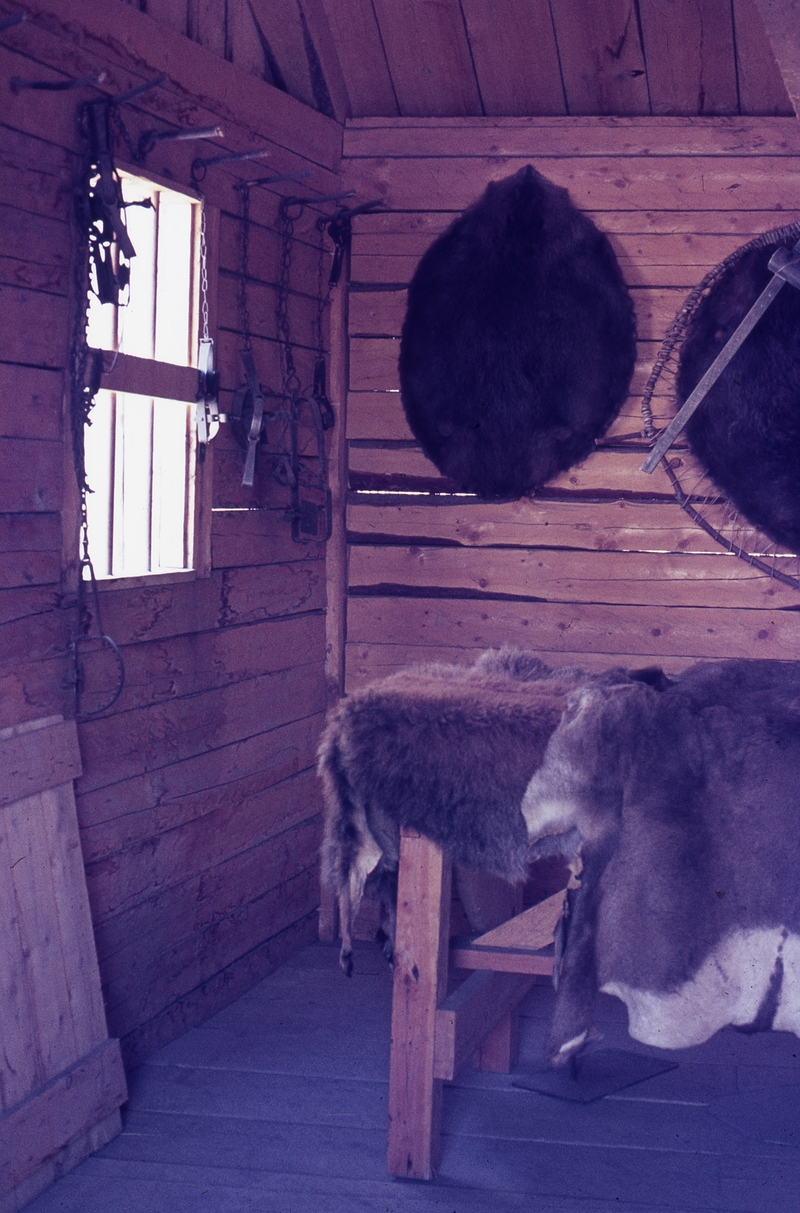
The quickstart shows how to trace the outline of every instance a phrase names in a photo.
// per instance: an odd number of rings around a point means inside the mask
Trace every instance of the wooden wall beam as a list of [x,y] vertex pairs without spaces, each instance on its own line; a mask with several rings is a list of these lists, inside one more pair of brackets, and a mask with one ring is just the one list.
[[[341,151],[341,127],[339,123],[247,73],[167,26],[158,24],[134,7],[115,0],[94,0],[90,7],[80,0],[35,0],[31,21],[14,28],[3,38],[12,49],[20,48],[41,61],[52,46],[54,65],[62,72],[71,70],[70,55],[65,53],[64,43],[70,44],[78,51],[100,56],[106,63],[116,61],[125,72],[134,64],[141,80],[166,72],[170,80],[162,87],[207,106],[224,119],[268,136],[275,142],[306,155],[311,160],[334,171],[338,169]],[[55,35],[58,43],[49,43],[41,34]],[[114,92],[116,81],[110,81],[104,87]]]

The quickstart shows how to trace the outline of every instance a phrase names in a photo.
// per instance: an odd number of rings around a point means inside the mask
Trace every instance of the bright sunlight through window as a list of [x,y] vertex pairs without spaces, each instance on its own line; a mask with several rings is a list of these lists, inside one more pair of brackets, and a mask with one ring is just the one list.
[[[88,498],[89,539],[97,577],[127,577],[185,570],[193,567],[194,473],[195,447],[192,405],[159,396],[101,390],[97,395],[85,436],[86,474],[92,491]],[[146,362],[148,390],[156,390],[167,365],[196,366],[199,221],[199,203],[186,196],[120,172],[129,234],[136,251],[131,267],[128,303],[118,308],[90,296],[88,339],[90,347]]]

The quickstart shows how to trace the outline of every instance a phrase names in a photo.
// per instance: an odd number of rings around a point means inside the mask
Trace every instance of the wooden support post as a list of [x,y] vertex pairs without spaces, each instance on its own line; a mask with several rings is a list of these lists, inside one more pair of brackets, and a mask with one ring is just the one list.
[[[330,315],[330,360],[329,393],[336,420],[331,433],[329,455],[329,485],[331,493],[332,528],[326,551],[326,651],[325,666],[327,707],[332,709],[344,693],[347,595],[347,562],[346,511],[348,468],[347,455],[347,401],[349,372],[348,349],[348,309],[350,258],[347,249],[339,283],[332,291]],[[323,943],[336,941],[339,931],[338,906],[332,890],[322,885],[320,891],[319,938]]]
[[389,1135],[387,1168],[390,1174],[414,1179],[432,1179],[438,1164],[441,1118],[441,1080],[434,1077],[436,1011],[446,992],[451,884],[451,864],[437,845],[411,830],[402,829],[401,840],[396,936],[389,1095]]

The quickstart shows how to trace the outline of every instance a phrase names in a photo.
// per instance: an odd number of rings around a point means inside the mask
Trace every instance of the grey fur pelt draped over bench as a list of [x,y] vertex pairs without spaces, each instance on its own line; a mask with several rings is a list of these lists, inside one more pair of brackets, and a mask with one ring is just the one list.
[[484,653],[472,667],[435,664],[406,669],[361,690],[342,701],[330,718],[319,748],[319,772],[323,781],[326,813],[322,860],[323,879],[335,892],[339,902],[343,969],[351,971],[352,927],[365,887],[381,899],[384,930],[390,942],[393,936],[400,826],[411,826],[443,846],[457,864],[492,872],[514,883],[524,880],[530,863],[543,855],[568,852],[571,839],[541,839],[531,849],[520,805],[525,789],[542,760],[548,740],[560,721],[569,694],[584,683],[610,685],[640,677],[657,684],[664,677],[659,670],[630,675],[619,668],[597,677],[576,669],[551,670],[532,654],[518,649]]

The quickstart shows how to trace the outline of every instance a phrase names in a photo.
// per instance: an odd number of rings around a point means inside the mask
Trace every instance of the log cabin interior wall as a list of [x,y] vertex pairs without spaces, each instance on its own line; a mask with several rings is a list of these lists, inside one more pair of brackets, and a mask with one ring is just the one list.
[[[659,475],[644,483],[639,453],[607,445],[532,501],[483,507],[451,495],[406,429],[397,391],[396,361],[405,285],[428,242],[492,180],[531,160],[609,233],[637,302],[641,353],[633,390],[639,390],[675,305],[708,268],[751,235],[800,216],[800,141],[789,98],[754,0],[620,0],[588,7],[583,0],[178,0],[34,0],[29,20],[2,32],[2,210],[0,404],[3,470],[0,480],[0,729],[73,712],[69,643],[76,625],[77,497],[63,400],[73,294],[71,208],[81,150],[75,117],[79,100],[123,92],[164,71],[168,79],[123,113],[132,139],[151,128],[223,125],[226,136],[201,154],[269,149],[268,171],[309,174],[301,190],[319,196],[353,188],[356,202],[382,197],[383,212],[355,220],[351,273],[347,428],[334,430],[333,482],[339,508],[327,562],[322,544],[294,545],[283,517],[287,496],[262,458],[254,489],[241,488],[242,455],[224,427],[202,468],[201,556],[196,574],[103,585],[103,627],[122,647],[128,675],[123,695],[109,712],[78,724],[83,773],[76,786],[77,810],[108,1023],[130,1065],[234,997],[315,934],[320,801],[312,765],[329,685],[339,687],[346,652],[349,687],[420,657],[468,660],[476,649],[511,642],[539,649],[556,662],[661,661],[671,670],[699,656],[796,656],[798,594],[716,551],[678,509]],[[242,163],[210,170],[204,186],[218,267],[210,284],[225,407],[242,378],[236,293],[242,231],[236,182],[254,174]],[[253,190],[249,294],[256,362],[262,382],[280,382],[274,307],[279,272],[278,203],[296,184]],[[327,205],[296,224],[290,303],[296,360],[304,383],[310,382],[318,288],[317,219]],[[196,146],[166,142],[153,149],[145,169],[185,189]],[[10,91],[10,79],[64,82],[104,72],[99,92]],[[346,298],[340,294],[333,319],[332,355],[344,354]],[[633,395],[613,434],[638,428],[638,402]],[[347,369],[344,355],[333,369],[334,404]],[[22,6],[2,0],[3,17]]]
[[[199,492],[209,507],[197,573],[100,583],[104,630],[122,647],[126,686],[111,711],[78,723],[84,775],[76,783],[78,818],[109,1028],[130,1065],[234,997],[317,933],[320,802],[313,766],[325,703],[325,545],[293,543],[284,514],[289,496],[261,459],[253,489],[241,488],[243,457],[227,426],[222,428],[204,464]],[[2,35],[3,94],[2,425],[2,727],[59,713],[74,715],[69,642],[76,626],[75,567],[78,551],[75,481],[62,406],[71,306],[71,193],[79,170],[78,104],[98,96],[98,89],[60,92],[9,89],[9,79],[64,81],[107,71],[103,90],[117,95],[165,71],[169,80],[121,114],[134,143],[143,129],[222,124],[226,137],[212,142],[159,144],[143,169],[186,188],[193,158],[268,148],[268,160],[210,168],[203,185],[218,241],[212,321],[225,408],[242,377],[237,295],[241,237],[239,180],[268,173],[309,173],[302,181],[252,190],[249,296],[256,364],[262,383],[280,386],[275,317],[280,245],[276,227],[280,194],[328,195],[339,189],[340,125],[118,0],[56,0]],[[311,382],[318,281],[319,209],[309,209],[295,227],[289,314],[299,375]]]
[[[478,649],[510,643],[532,648],[556,664],[660,663],[672,672],[699,658],[740,657],[793,658],[796,654],[800,594],[723,551],[681,512],[661,467],[649,478],[639,471],[647,445],[614,442],[641,429],[640,396],[667,326],[690,289],[716,264],[751,236],[800,217],[800,140],[795,120],[781,117],[712,119],[588,117],[579,119],[361,119],[347,124],[344,166],[345,177],[362,193],[385,198],[385,213],[357,217],[353,243],[350,330],[347,683],[349,689],[413,660],[469,660]],[[398,393],[397,357],[407,281],[430,241],[494,179],[505,177],[529,161],[559,186],[609,235],[635,302],[640,349],[630,399],[597,452],[546,486],[533,500],[491,506],[448,492],[448,485],[423,455],[406,424]],[[670,415],[668,398],[656,398],[659,428]],[[673,452],[687,466],[692,457],[683,449]]]

